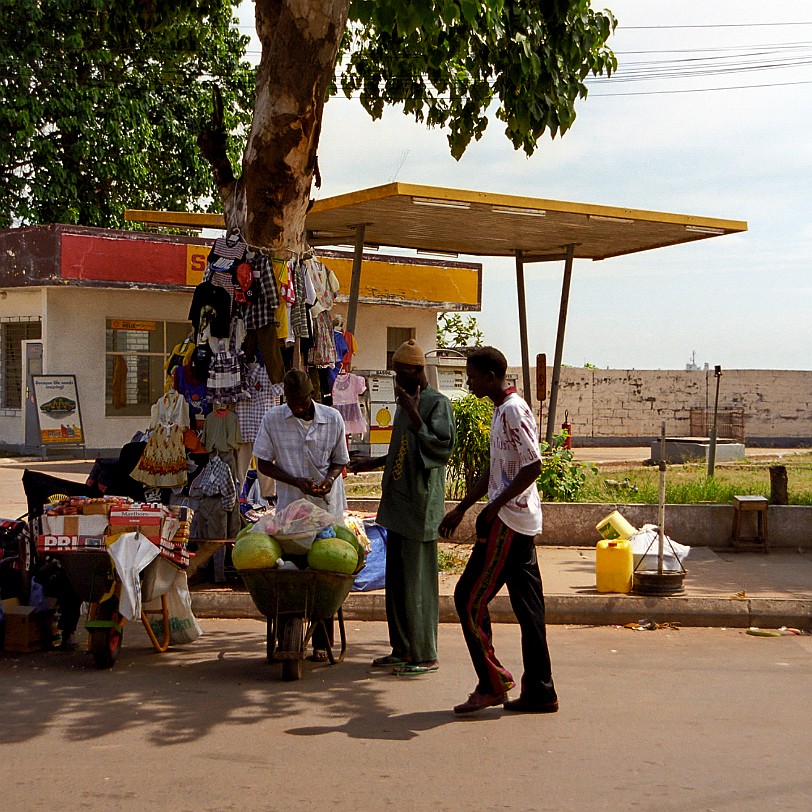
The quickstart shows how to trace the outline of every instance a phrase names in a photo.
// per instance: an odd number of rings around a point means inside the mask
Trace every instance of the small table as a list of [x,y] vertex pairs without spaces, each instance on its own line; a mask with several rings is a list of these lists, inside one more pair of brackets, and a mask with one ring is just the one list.
[[[746,496],[734,496],[734,516],[731,540],[731,545],[738,550],[761,551],[769,553],[768,536],[768,499],[763,496]],[[756,536],[742,537],[742,515],[746,512],[756,512]]]

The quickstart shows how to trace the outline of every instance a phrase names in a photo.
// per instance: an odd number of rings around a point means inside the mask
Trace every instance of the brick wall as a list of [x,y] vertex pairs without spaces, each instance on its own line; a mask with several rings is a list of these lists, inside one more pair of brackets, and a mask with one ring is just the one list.
[[[665,421],[668,436],[690,436],[690,408],[713,408],[716,382],[712,371],[654,370],[611,370],[562,368],[555,424],[563,422],[566,410],[579,445],[588,445],[615,439],[619,445],[659,437],[661,422]],[[768,370],[725,370],[720,382],[719,409],[743,409],[746,441],[752,444],[776,444],[801,445],[812,444],[812,371]],[[542,412],[542,425],[546,426],[552,368],[547,369],[548,393]],[[517,372],[521,382],[521,369],[513,367],[510,371]],[[531,380],[535,381],[535,369],[531,369]],[[538,404],[534,402],[534,410],[538,415]]]

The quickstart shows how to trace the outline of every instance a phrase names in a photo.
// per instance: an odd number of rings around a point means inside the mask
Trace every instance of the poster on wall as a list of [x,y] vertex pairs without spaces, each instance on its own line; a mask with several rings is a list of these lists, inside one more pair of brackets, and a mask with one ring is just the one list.
[[83,430],[75,375],[33,375],[32,380],[36,410],[39,426],[39,433],[42,446],[50,446],[85,445]]

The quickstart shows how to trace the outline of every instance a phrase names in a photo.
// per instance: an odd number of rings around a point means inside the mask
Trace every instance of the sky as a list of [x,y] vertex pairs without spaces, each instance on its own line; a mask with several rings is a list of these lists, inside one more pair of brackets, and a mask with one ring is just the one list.
[[[692,360],[729,369],[812,369],[812,3],[739,0],[608,0],[592,6],[610,8],[620,22],[610,42],[620,66],[613,78],[589,81],[589,96],[576,104],[577,121],[563,138],[545,139],[532,158],[514,150],[494,116],[483,140],[472,144],[459,162],[451,157],[443,130],[425,128],[392,107],[375,123],[357,101],[338,96],[326,104],[319,153],[322,187],[313,194],[321,198],[396,181],[747,221],[749,231],[597,262],[575,260],[563,354],[565,365],[620,369],[683,369]],[[483,262],[482,311],[475,316],[487,342],[502,349],[511,364],[520,364],[514,260],[460,257]],[[564,263],[528,265],[525,272],[530,358],[543,351],[553,358]],[[244,33],[251,34],[253,3],[248,0],[238,10]]]

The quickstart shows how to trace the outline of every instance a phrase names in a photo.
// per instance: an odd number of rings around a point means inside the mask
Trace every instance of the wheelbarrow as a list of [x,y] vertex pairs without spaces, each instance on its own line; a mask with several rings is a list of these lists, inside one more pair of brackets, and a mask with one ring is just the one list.
[[[89,645],[96,667],[100,669],[110,668],[114,665],[120,652],[126,619],[119,611],[120,584],[112,560],[106,549],[54,552],[49,554],[58,560],[78,598],[89,605],[88,619],[85,624],[89,637]],[[161,599],[161,609],[142,609],[140,619],[155,650],[162,654],[170,645],[170,628],[166,595],[181,567],[159,555],[148,564],[141,574],[142,604],[157,598]],[[160,616],[163,621],[163,635],[159,641],[153,630],[149,620],[152,615]]]
[[246,570],[239,572],[257,608],[266,618],[267,660],[272,663],[281,662],[283,679],[290,681],[301,679],[307,645],[319,625],[325,631],[325,638],[329,638],[326,621],[337,616],[340,638],[340,652],[337,657],[329,640],[326,649],[329,662],[333,664],[343,661],[346,651],[346,636],[342,608],[356,575],[313,570],[272,569]]

